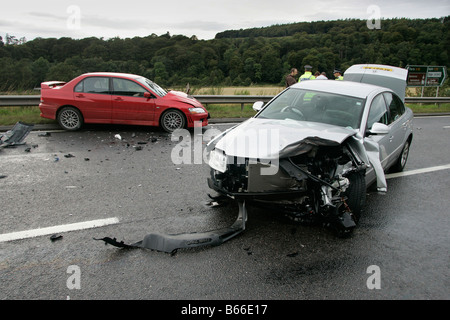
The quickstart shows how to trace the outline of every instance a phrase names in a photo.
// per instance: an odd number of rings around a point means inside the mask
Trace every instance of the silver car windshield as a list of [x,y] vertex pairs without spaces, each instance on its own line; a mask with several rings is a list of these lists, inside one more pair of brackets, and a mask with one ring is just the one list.
[[143,78],[138,78],[137,80],[147,87],[148,87],[156,94],[161,97],[164,97],[167,93],[167,91],[162,88],[158,85],[152,81],[146,78],[141,77]]
[[364,99],[324,92],[312,91],[296,88],[290,88],[281,94],[261,111],[256,118],[281,119],[291,119],[301,121],[309,121],[323,123],[356,129],[360,127],[360,121],[365,101]]

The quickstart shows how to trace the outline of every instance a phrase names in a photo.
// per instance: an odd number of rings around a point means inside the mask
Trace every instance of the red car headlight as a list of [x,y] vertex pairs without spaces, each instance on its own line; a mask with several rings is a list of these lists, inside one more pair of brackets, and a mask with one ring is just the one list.
[[192,114],[197,114],[206,113],[206,112],[203,108],[197,107],[193,108],[189,108],[189,112]]

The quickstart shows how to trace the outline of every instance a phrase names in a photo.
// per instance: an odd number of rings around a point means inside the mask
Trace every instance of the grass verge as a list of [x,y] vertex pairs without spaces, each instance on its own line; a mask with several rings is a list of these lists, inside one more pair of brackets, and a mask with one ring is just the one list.
[[40,117],[40,112],[39,107],[28,106],[26,107],[0,107],[0,125],[13,125],[19,121],[26,123],[36,124],[40,124],[55,123],[53,120],[47,119]]

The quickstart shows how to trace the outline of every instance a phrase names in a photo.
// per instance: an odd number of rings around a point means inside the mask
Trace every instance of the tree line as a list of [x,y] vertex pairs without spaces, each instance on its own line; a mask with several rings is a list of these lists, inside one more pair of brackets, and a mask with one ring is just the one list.
[[329,21],[305,22],[250,29],[230,30],[219,33],[211,40],[200,40],[193,36],[163,34],[159,35],[154,34],[144,37],[106,39],[93,37],[81,39],[63,38],[38,38],[28,41],[10,36],[4,41],[0,36],[0,92],[31,89],[39,86],[41,82],[52,80],[68,81],[82,73],[100,71],[132,73],[142,75],[165,87],[184,86],[188,83],[192,86],[244,86],[254,84],[283,85],[285,76],[291,67],[296,67],[301,71],[306,64],[313,66],[313,71],[325,71],[330,79],[334,68],[344,70],[353,64],[364,63],[384,64],[402,67],[409,65],[443,65],[449,67],[450,37],[450,16],[438,19],[407,19],[401,18],[381,20],[381,29],[369,29],[365,20],[352,19]]

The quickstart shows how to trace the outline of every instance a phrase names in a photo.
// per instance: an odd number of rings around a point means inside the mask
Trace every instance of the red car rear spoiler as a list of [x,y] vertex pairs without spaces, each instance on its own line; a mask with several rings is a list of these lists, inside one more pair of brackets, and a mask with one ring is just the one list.
[[62,86],[66,84],[66,82],[60,81],[47,81],[49,82],[45,82],[41,83],[41,89],[49,89]]

